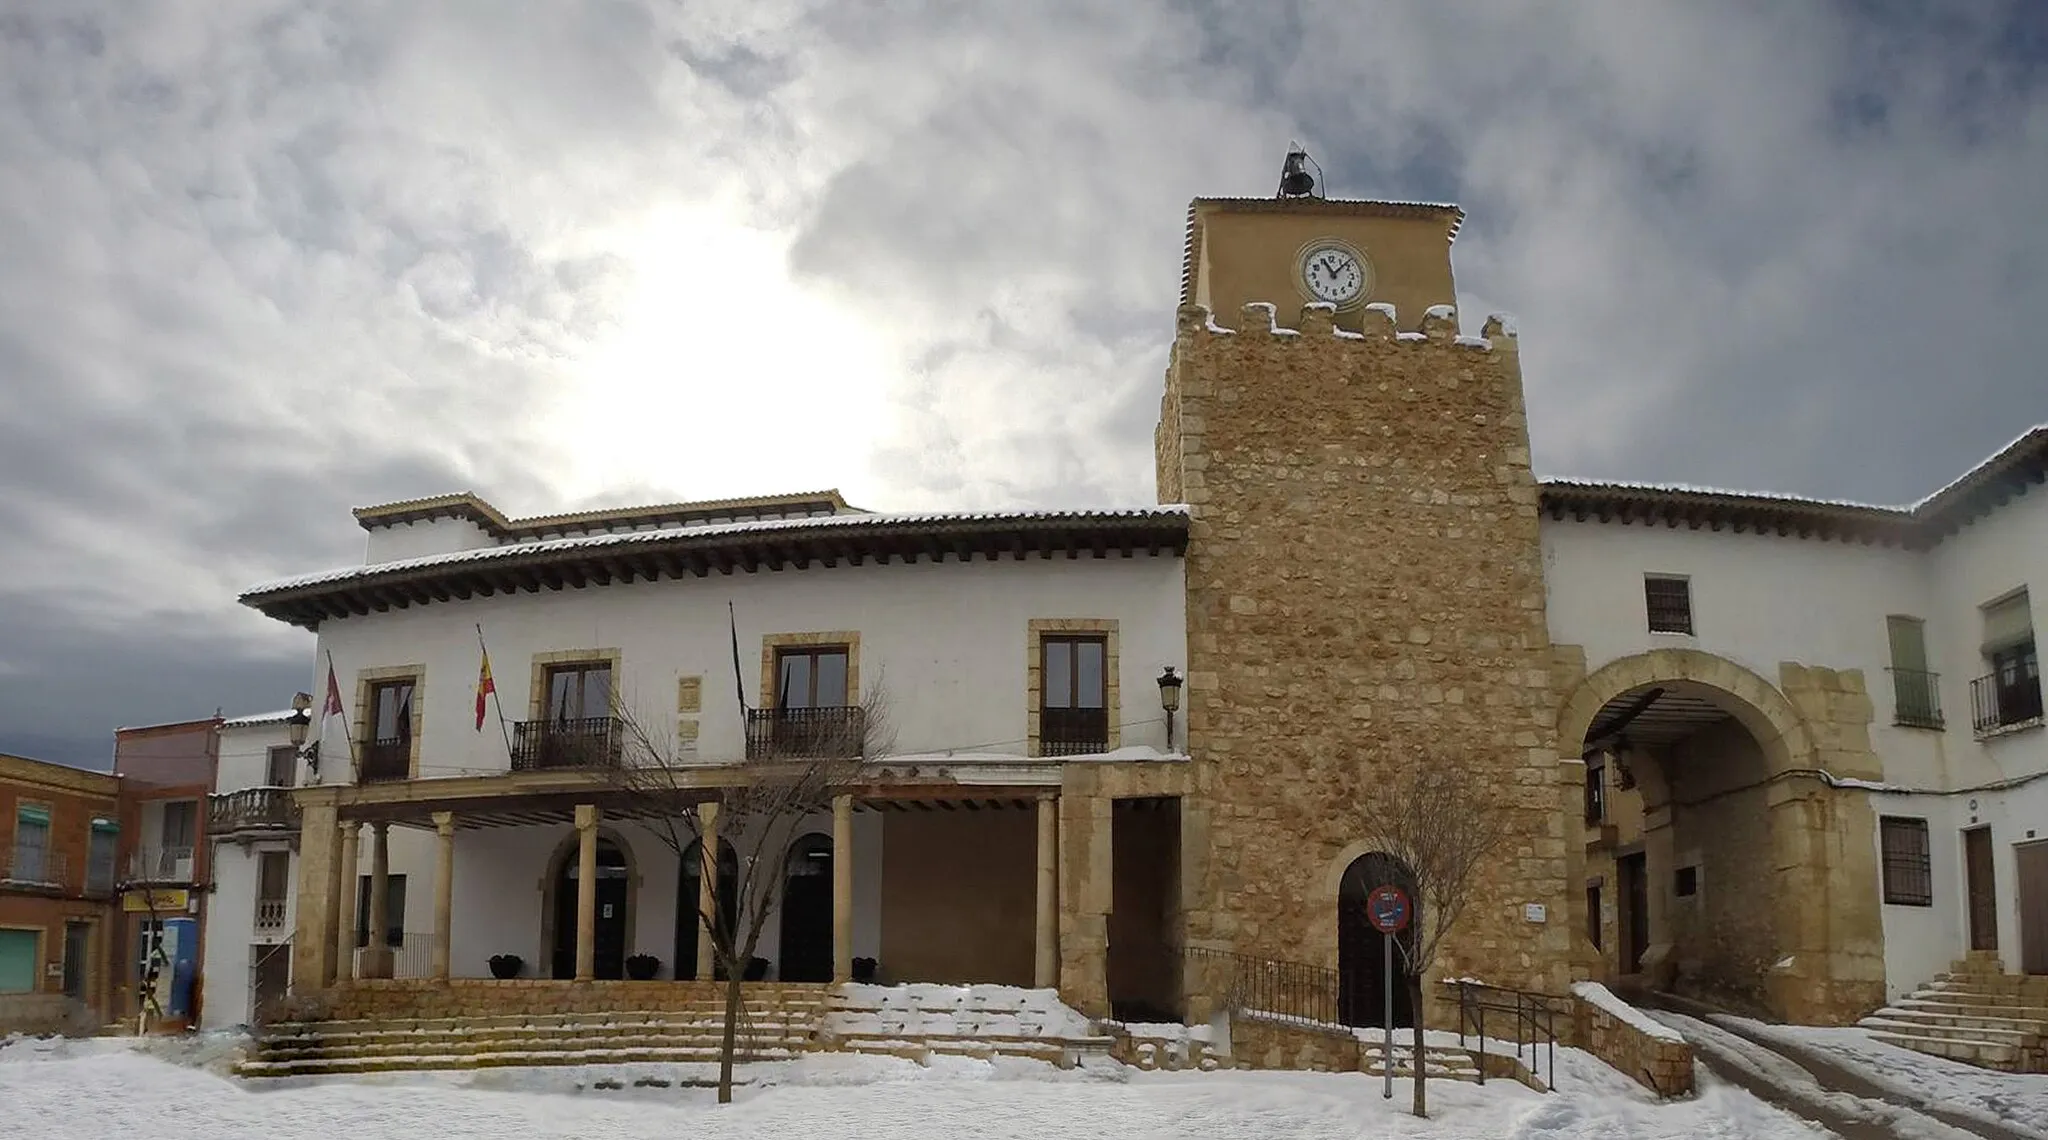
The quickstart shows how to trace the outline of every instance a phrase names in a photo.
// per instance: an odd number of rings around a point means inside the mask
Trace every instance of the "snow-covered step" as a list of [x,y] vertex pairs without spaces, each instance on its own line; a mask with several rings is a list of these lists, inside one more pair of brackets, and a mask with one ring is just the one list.
[[1993,1018],[2036,1024],[2048,1030],[2048,1008],[1983,1000],[1969,1000],[1943,996],[1930,996],[1927,990],[1898,1000],[1895,1008],[1966,1018]]
[[[637,1063],[712,1063],[720,1058],[716,1048],[653,1048],[625,1050],[539,1050],[494,1052],[477,1054],[421,1053],[369,1058],[327,1058],[245,1062],[237,1067],[236,1074],[246,1077],[269,1077],[346,1074],[397,1071]],[[749,1060],[785,1060],[796,1056],[793,1050],[773,1049],[750,1052]]]
[[1871,1039],[1887,1044],[1957,1061],[2010,1071],[2021,1061],[2021,1051],[2018,1045],[1942,1038],[1886,1030],[1871,1032]]
[[1940,1008],[1904,1004],[1877,1010],[1865,1020],[1873,1019],[1945,1026],[1949,1028],[1995,1030],[2032,1035],[2038,1035],[2048,1030],[2048,1023],[2038,1019],[1991,1014],[1959,1013]]
[[2038,1035],[2029,1031],[2006,1029],[1952,1026],[1938,1023],[1885,1017],[1881,1015],[1874,1015],[1859,1021],[1859,1026],[1873,1031],[1919,1037],[2022,1047]]

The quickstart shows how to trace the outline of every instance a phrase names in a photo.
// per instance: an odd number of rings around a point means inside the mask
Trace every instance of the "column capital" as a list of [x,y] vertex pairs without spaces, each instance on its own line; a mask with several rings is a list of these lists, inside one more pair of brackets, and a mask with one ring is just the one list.
[[596,804],[579,804],[574,807],[574,825],[579,830],[591,830],[597,828],[600,817],[600,810]]
[[432,813],[432,818],[438,835],[445,837],[452,835],[455,828],[455,817],[453,812],[446,811]]
[[390,825],[389,821],[385,820],[377,820],[372,822],[371,826],[374,835],[379,838],[385,837],[388,833]]

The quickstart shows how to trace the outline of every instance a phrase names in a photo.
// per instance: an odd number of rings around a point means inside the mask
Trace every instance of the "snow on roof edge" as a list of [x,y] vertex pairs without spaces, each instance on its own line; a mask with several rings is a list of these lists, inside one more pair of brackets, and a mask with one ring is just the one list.
[[392,561],[339,567],[260,583],[240,592],[242,601],[272,593],[327,584],[374,572],[390,572],[487,561],[526,552],[547,552],[643,544],[682,536],[695,537],[835,528],[878,528],[887,526],[971,522],[1003,522],[1134,519],[1189,514],[1186,504],[1162,504],[1139,507],[1065,510],[869,513],[763,520],[623,532],[610,532],[536,541],[517,541]]

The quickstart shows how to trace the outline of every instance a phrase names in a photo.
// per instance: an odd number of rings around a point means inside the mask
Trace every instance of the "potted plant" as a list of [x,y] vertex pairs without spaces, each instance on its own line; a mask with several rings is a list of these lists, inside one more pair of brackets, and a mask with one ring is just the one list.
[[516,954],[495,954],[488,959],[488,965],[493,977],[501,980],[516,978],[523,967],[523,958]]
[[858,983],[873,983],[876,977],[878,966],[877,960],[873,957],[854,957],[851,964],[851,981]]
[[652,954],[636,953],[627,957],[624,964],[626,973],[630,979],[643,981],[654,979],[659,971],[660,959]]
[[743,974],[743,981],[760,981],[765,979],[770,966],[769,960],[756,956],[749,959]]

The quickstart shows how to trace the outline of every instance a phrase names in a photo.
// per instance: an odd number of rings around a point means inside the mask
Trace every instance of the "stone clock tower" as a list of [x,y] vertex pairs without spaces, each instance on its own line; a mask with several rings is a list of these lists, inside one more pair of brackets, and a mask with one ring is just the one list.
[[[1477,891],[1431,973],[1558,992],[1570,981],[1574,911],[1565,824],[1578,777],[1559,757],[1538,523],[1516,339],[1501,319],[1459,336],[1449,249],[1463,216],[1456,206],[1278,198],[1197,200],[1190,205],[1178,326],[1155,440],[1161,501],[1188,503],[1194,512],[1187,558],[1188,730],[1193,792],[1184,800],[1183,903],[1188,945],[1341,969],[1339,888],[1353,862],[1376,848],[1361,797],[1367,787],[1408,765],[1450,766],[1509,805],[1516,835],[1484,868]],[[1207,986],[1191,974],[1188,993],[1199,1009]]]

